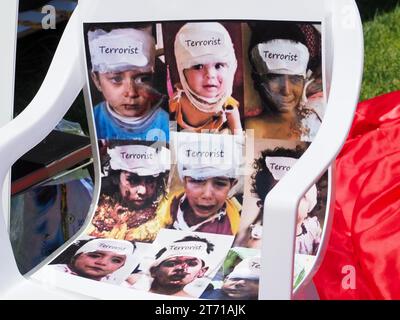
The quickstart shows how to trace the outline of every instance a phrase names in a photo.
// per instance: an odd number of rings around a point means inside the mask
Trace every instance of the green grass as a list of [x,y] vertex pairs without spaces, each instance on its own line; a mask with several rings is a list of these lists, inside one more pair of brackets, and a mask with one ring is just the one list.
[[360,100],[364,100],[386,93],[400,89],[400,7],[398,4],[391,12],[381,12],[377,11],[372,19],[364,22],[363,26],[364,30],[365,53],[364,72],[364,76]]

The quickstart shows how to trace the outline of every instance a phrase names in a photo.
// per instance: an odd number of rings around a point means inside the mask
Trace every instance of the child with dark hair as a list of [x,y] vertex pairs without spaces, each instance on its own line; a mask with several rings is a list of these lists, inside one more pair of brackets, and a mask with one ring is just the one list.
[[[261,152],[261,157],[255,160],[253,165],[255,172],[252,176],[252,191],[259,199],[257,203],[260,209],[258,215],[250,226],[246,246],[254,248],[260,248],[261,244],[262,230],[262,220],[264,208],[264,200],[267,195],[278,182],[291,168],[297,160],[304,153],[304,149],[299,146],[294,149],[277,148],[273,150],[265,150]],[[311,213],[317,205],[317,189],[314,184],[299,202],[296,230],[296,253],[316,255],[318,249],[321,237],[322,230],[318,218]]]
[[246,129],[255,129],[257,138],[267,138],[312,141],[318,131],[322,118],[322,113],[313,108],[308,108],[306,92],[307,87],[313,80],[310,66],[315,64],[315,58],[310,56],[309,43],[300,25],[287,22],[255,22],[248,24],[252,32],[248,50],[248,54],[252,70],[252,75],[254,86],[262,101],[263,112],[256,118],[249,118],[246,122]]
[[173,222],[165,212],[165,202],[164,198],[168,176],[169,164],[165,161],[170,150],[163,148],[154,148],[141,143],[133,145],[122,145],[110,146],[107,151],[110,159],[110,169],[107,177],[103,178],[103,185],[99,203],[88,234],[94,237],[123,239],[132,241],[151,242],[155,239],[160,229],[167,227]]

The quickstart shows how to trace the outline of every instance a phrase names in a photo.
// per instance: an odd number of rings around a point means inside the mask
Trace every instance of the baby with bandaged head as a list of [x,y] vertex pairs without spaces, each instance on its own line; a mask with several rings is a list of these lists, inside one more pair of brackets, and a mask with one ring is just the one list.
[[46,267],[62,272],[102,282],[114,282],[117,280],[114,274],[115,272],[124,266],[127,260],[133,253],[135,249],[135,245],[129,241],[108,239],[92,239],[87,242],[78,249],[67,263],[63,264],[53,264]]
[[225,132],[239,135],[242,131],[238,101],[231,97],[235,72],[237,68],[237,62],[232,41],[228,32],[220,23],[210,22],[205,23],[188,23],[183,26],[176,35],[174,47],[176,61],[180,79],[176,94],[170,101],[170,110],[179,130],[184,130],[198,132]]
[[98,91],[102,93],[104,100],[94,107],[94,114],[98,139],[127,139],[157,141],[169,141],[169,114],[162,108],[166,101],[165,96],[155,88],[154,81],[156,63],[155,54],[155,41],[152,35],[144,29],[123,28],[125,29],[114,29],[107,33],[103,28],[88,32],[88,39],[91,62],[91,77]]

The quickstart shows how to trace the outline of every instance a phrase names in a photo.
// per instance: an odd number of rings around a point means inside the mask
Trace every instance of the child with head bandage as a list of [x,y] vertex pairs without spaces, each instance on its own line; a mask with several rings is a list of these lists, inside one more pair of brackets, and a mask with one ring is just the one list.
[[240,187],[240,170],[242,151],[241,136],[206,134],[179,133],[179,139],[176,143],[176,158],[178,174],[183,187],[169,195],[169,213],[173,222],[172,227],[177,230],[236,235],[239,226],[241,206],[234,196]]
[[[267,195],[292,167],[304,151],[300,146],[293,150],[281,148],[277,148],[274,150],[266,150],[262,152],[261,157],[255,160],[254,164],[255,172],[252,176],[252,192],[260,199],[257,203],[260,209],[258,214],[253,222],[248,229],[248,235],[242,238],[240,245],[256,248],[261,248],[262,228],[262,219],[264,211],[264,200]],[[322,230],[317,216],[311,214],[317,204],[317,188],[314,184],[305,194],[300,201],[297,213],[296,232],[296,253],[314,255],[316,254],[320,243]]]
[[251,23],[252,33],[248,50],[254,87],[261,99],[262,109],[257,113],[257,117],[246,120],[246,129],[254,129],[257,138],[268,138],[290,140],[312,141],[317,133],[323,117],[323,103],[316,109],[317,104],[310,105],[306,94],[308,85],[313,81],[311,67],[310,69],[311,59],[310,51],[306,38],[299,25],[292,23],[270,22]]
[[169,141],[169,114],[162,108],[166,101],[165,96],[156,89],[154,79],[156,70],[155,43],[153,36],[144,30],[129,28],[123,29],[114,29],[109,32],[99,29],[88,32],[88,39],[91,62],[91,77],[96,87],[103,96],[105,100],[94,107],[94,115],[98,139],[127,139],[157,141]]
[[88,241],[78,249],[66,264],[59,264],[49,265],[48,267],[58,271],[98,281],[110,282],[114,282],[117,280],[113,273],[122,268],[133,253],[135,249],[135,245],[129,241],[108,239],[93,239]]
[[170,101],[170,110],[179,130],[184,130],[198,132],[226,132],[239,135],[242,131],[238,101],[231,97],[234,78],[237,67],[237,62],[232,41],[228,32],[221,24],[213,22],[205,23],[186,23],[179,31],[176,36],[174,45],[175,55],[180,81],[176,94]]

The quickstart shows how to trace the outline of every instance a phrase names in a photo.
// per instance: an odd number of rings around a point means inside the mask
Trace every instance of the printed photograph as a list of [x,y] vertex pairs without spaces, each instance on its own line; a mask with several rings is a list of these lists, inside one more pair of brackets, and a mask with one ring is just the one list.
[[[256,140],[255,147],[255,153],[256,157],[251,164],[253,171],[250,175],[246,177],[242,219],[240,230],[235,240],[235,245],[243,247],[256,248],[261,249],[264,199],[267,195],[279,181],[292,167],[303,154],[307,147],[307,143],[273,140]],[[305,193],[299,204],[297,215],[296,232],[296,240],[295,253],[316,256],[322,237],[322,232],[325,220],[327,193],[327,176],[325,175]]]
[[90,226],[86,231],[88,235],[99,238],[110,238],[144,242],[153,242],[159,230],[170,225],[172,221],[165,208],[167,201],[165,197],[168,192],[168,182],[170,166],[170,153],[168,149],[162,146],[158,147],[150,142],[140,141],[105,141],[101,149],[105,152],[102,156],[103,174],[101,181],[101,187],[100,196],[96,210]]
[[261,273],[260,251],[257,249],[233,247],[228,253],[224,262],[223,265],[207,288],[201,296],[202,299],[225,300],[257,300],[258,298],[260,271]]
[[165,295],[198,298],[205,290],[213,278],[220,267],[232,244],[233,236],[229,236],[204,233],[177,231],[179,230],[162,229],[152,246],[152,250],[147,251],[135,273],[134,273],[125,281],[124,286],[129,282],[131,289],[143,290],[154,293]]
[[170,214],[173,222],[171,228],[184,231],[192,231],[223,234],[228,235],[235,235],[239,229],[243,195],[243,164],[244,140],[242,136],[189,133],[182,132],[172,135],[171,144],[174,165],[171,175],[170,193],[168,197]]
[[124,240],[106,239],[98,239],[87,237],[81,237],[49,264],[44,267],[49,276],[55,272],[59,272],[81,277],[93,280],[117,285],[122,284],[127,277],[138,264],[138,260],[135,256],[136,247],[134,242]]
[[243,25],[244,84],[245,126],[246,131],[253,130],[256,138],[262,138],[288,140],[313,141],[321,125],[325,109],[324,91],[322,77],[321,34],[319,25],[304,23],[269,21],[254,21]]
[[176,131],[182,131],[233,134],[242,134],[243,128],[242,120],[243,112],[243,82],[241,56],[241,24],[233,22],[191,22],[187,23],[163,23],[163,34],[166,40],[165,55],[170,74],[170,85],[173,91],[169,104],[171,127]]
[[169,141],[169,126],[168,103],[166,84],[166,67],[162,60],[162,44],[157,43],[156,24],[152,23],[105,23],[101,24],[84,24],[88,73],[97,139],[126,139],[152,141]]

